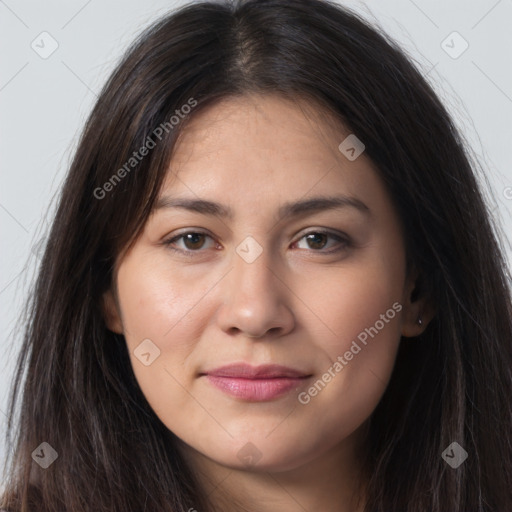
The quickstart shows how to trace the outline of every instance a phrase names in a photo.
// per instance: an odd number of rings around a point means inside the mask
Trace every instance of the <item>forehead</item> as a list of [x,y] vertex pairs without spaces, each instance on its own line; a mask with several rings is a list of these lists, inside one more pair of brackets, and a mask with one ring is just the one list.
[[174,162],[193,153],[197,157],[200,152],[204,153],[228,147],[232,153],[236,147],[248,157],[257,156],[253,150],[279,151],[279,155],[298,156],[304,157],[311,153],[319,143],[324,146],[323,151],[337,148],[336,140],[349,131],[326,110],[315,103],[298,98],[292,100],[276,94],[263,95],[250,94],[242,96],[230,97],[208,106],[201,111],[196,113],[180,135],[174,153]]
[[348,192],[355,187],[363,185],[367,186],[377,179],[372,162],[363,154],[353,161],[348,160],[337,147],[351,133],[326,110],[313,102],[298,98],[294,101],[275,94],[269,95],[253,95],[226,98],[196,113],[181,133],[174,150],[168,175],[163,187],[164,191],[186,189],[187,184],[196,192],[244,188],[244,195],[267,193],[270,189],[305,195],[313,187],[318,191],[341,186]]

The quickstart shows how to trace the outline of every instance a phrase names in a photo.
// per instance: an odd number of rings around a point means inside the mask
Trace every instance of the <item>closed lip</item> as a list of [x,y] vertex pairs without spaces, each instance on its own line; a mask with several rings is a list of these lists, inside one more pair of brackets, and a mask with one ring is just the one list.
[[203,372],[201,375],[207,375],[219,377],[225,377],[249,379],[293,378],[306,378],[312,375],[290,367],[274,364],[255,366],[245,363],[234,363]]
[[301,386],[306,379],[311,376],[302,371],[286,366],[274,364],[255,366],[245,363],[236,363],[213,369],[201,374],[215,387],[231,397],[247,402],[269,402],[284,396]]

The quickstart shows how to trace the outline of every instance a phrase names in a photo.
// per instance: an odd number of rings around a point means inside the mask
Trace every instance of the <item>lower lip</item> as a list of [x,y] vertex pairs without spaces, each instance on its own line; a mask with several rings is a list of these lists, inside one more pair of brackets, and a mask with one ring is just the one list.
[[211,384],[229,395],[249,401],[267,401],[279,397],[296,388],[301,386],[305,378],[292,378],[288,377],[276,378],[271,378],[251,379],[232,377],[223,377],[212,375],[205,375]]

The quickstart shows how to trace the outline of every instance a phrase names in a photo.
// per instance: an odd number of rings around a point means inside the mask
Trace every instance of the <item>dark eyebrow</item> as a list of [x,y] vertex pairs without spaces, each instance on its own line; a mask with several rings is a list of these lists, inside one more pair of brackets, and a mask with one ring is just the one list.
[[[328,196],[326,197],[315,197],[295,202],[284,203],[279,209],[276,218],[277,222],[289,217],[313,213],[325,210],[336,209],[347,207],[353,208],[367,215],[371,214],[368,206],[358,199],[354,197],[344,196]],[[227,206],[214,202],[202,199],[182,198],[174,198],[167,196],[162,196],[156,203],[154,210],[169,208],[180,208],[206,215],[209,215],[232,220],[234,217],[233,211]]]

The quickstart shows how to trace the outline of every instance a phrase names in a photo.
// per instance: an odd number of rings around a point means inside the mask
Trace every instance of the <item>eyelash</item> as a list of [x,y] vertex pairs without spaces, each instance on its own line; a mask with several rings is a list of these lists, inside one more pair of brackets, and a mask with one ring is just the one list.
[[[312,230],[302,235],[294,244],[298,243],[299,241],[312,234],[317,234],[326,235],[342,243],[342,247],[325,251],[321,249],[317,250],[310,248],[310,252],[324,254],[333,254],[346,249],[352,245],[351,242],[347,236],[329,231],[321,230]],[[171,251],[186,255],[186,256],[193,257],[197,253],[202,252],[202,249],[194,250],[186,250],[173,247],[172,244],[190,234],[204,235],[214,239],[208,233],[198,230],[190,230],[182,233],[164,241],[163,244],[167,246]]]

